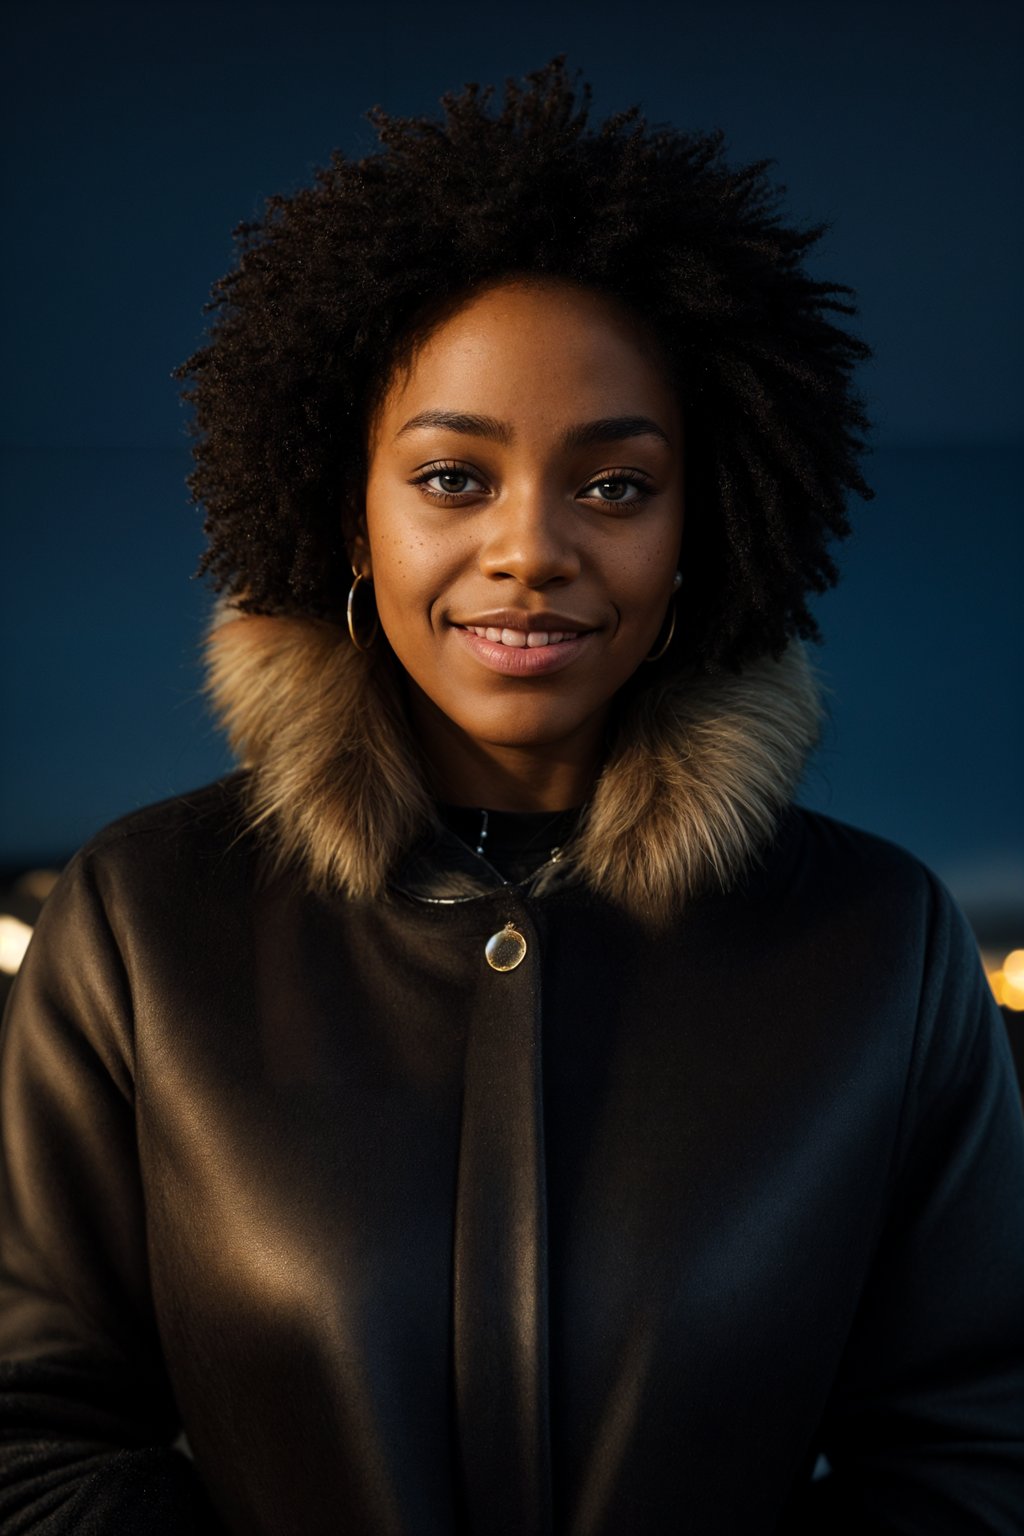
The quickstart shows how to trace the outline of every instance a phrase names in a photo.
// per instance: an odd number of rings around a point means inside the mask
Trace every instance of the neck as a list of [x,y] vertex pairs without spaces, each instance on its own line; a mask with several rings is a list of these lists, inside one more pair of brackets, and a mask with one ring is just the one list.
[[470,737],[416,690],[412,690],[411,705],[416,735],[423,752],[430,785],[436,798],[452,806],[484,807],[502,812],[556,812],[578,807],[587,799],[600,768],[604,743],[604,717],[589,723],[570,737],[553,744],[512,745],[504,743],[489,743]]

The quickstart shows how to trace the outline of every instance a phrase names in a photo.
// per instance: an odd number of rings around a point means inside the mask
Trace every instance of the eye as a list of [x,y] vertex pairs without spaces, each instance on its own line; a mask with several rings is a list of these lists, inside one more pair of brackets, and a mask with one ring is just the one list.
[[653,493],[653,484],[638,473],[631,471],[605,475],[585,486],[585,491],[599,490],[602,494],[594,498],[600,502],[613,505],[637,505]]
[[[480,482],[468,471],[453,464],[436,464],[429,467],[412,482],[423,490],[426,495],[440,501],[454,501],[470,493],[468,482],[482,490]],[[435,487],[431,482],[438,482]]]

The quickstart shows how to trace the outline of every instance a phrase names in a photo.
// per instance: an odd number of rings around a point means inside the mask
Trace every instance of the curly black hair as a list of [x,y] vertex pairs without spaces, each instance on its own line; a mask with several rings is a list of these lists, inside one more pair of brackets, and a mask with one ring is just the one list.
[[336,151],[304,190],[268,199],[263,219],[237,227],[238,266],[213,286],[208,342],[174,372],[193,408],[192,501],[205,506],[208,544],[198,572],[252,613],[298,613],[341,620],[350,579],[348,550],[363,507],[369,426],[394,369],[446,311],[501,278],[527,274],[567,280],[612,295],[657,335],[680,399],[686,430],[685,598],[667,663],[736,668],[761,655],[780,655],[790,638],[821,639],[806,598],[835,584],[838,574],[827,543],[847,535],[846,493],[872,496],[857,467],[867,425],[862,403],[851,390],[852,369],[870,350],[829,316],[855,314],[848,286],[812,280],[800,262],[827,226],[798,229],[783,223],[767,159],[732,169],[723,160],[723,133],[689,134],[647,123],[636,105],[589,129],[590,86],[577,91],[561,54],[520,84],[507,80],[500,111],[488,111],[495,88],[472,84],[442,97],[443,118],[400,118],[370,109],[382,148],[356,161]]

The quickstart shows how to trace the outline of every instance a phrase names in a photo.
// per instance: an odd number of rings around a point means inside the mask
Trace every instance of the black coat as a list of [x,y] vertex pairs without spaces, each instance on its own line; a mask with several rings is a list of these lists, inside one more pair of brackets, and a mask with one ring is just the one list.
[[[669,1536],[768,1536],[769,1532],[1016,1533],[1024,1526],[1024,1134],[1006,1037],[964,919],[936,878],[896,847],[805,810],[784,812],[761,862],[724,891],[704,890],[660,937],[568,876],[539,895],[506,886],[449,833],[400,875],[384,901],[314,893],[294,870],[268,878],[241,821],[240,776],[117,822],[73,860],[47,904],[12,995],[2,1041],[0,1520],[4,1532],[127,1536],[215,1530],[242,1536]],[[516,969],[492,970],[484,945],[510,922],[527,946]],[[810,1482],[820,1452],[833,1473]]]

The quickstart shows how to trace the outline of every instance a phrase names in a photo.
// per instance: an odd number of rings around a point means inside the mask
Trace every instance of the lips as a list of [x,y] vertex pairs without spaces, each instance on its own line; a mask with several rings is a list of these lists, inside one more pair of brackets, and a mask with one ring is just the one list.
[[452,633],[472,657],[488,671],[519,679],[537,678],[569,666],[594,643],[594,631],[565,632],[532,630],[514,630],[509,627],[452,625]]

